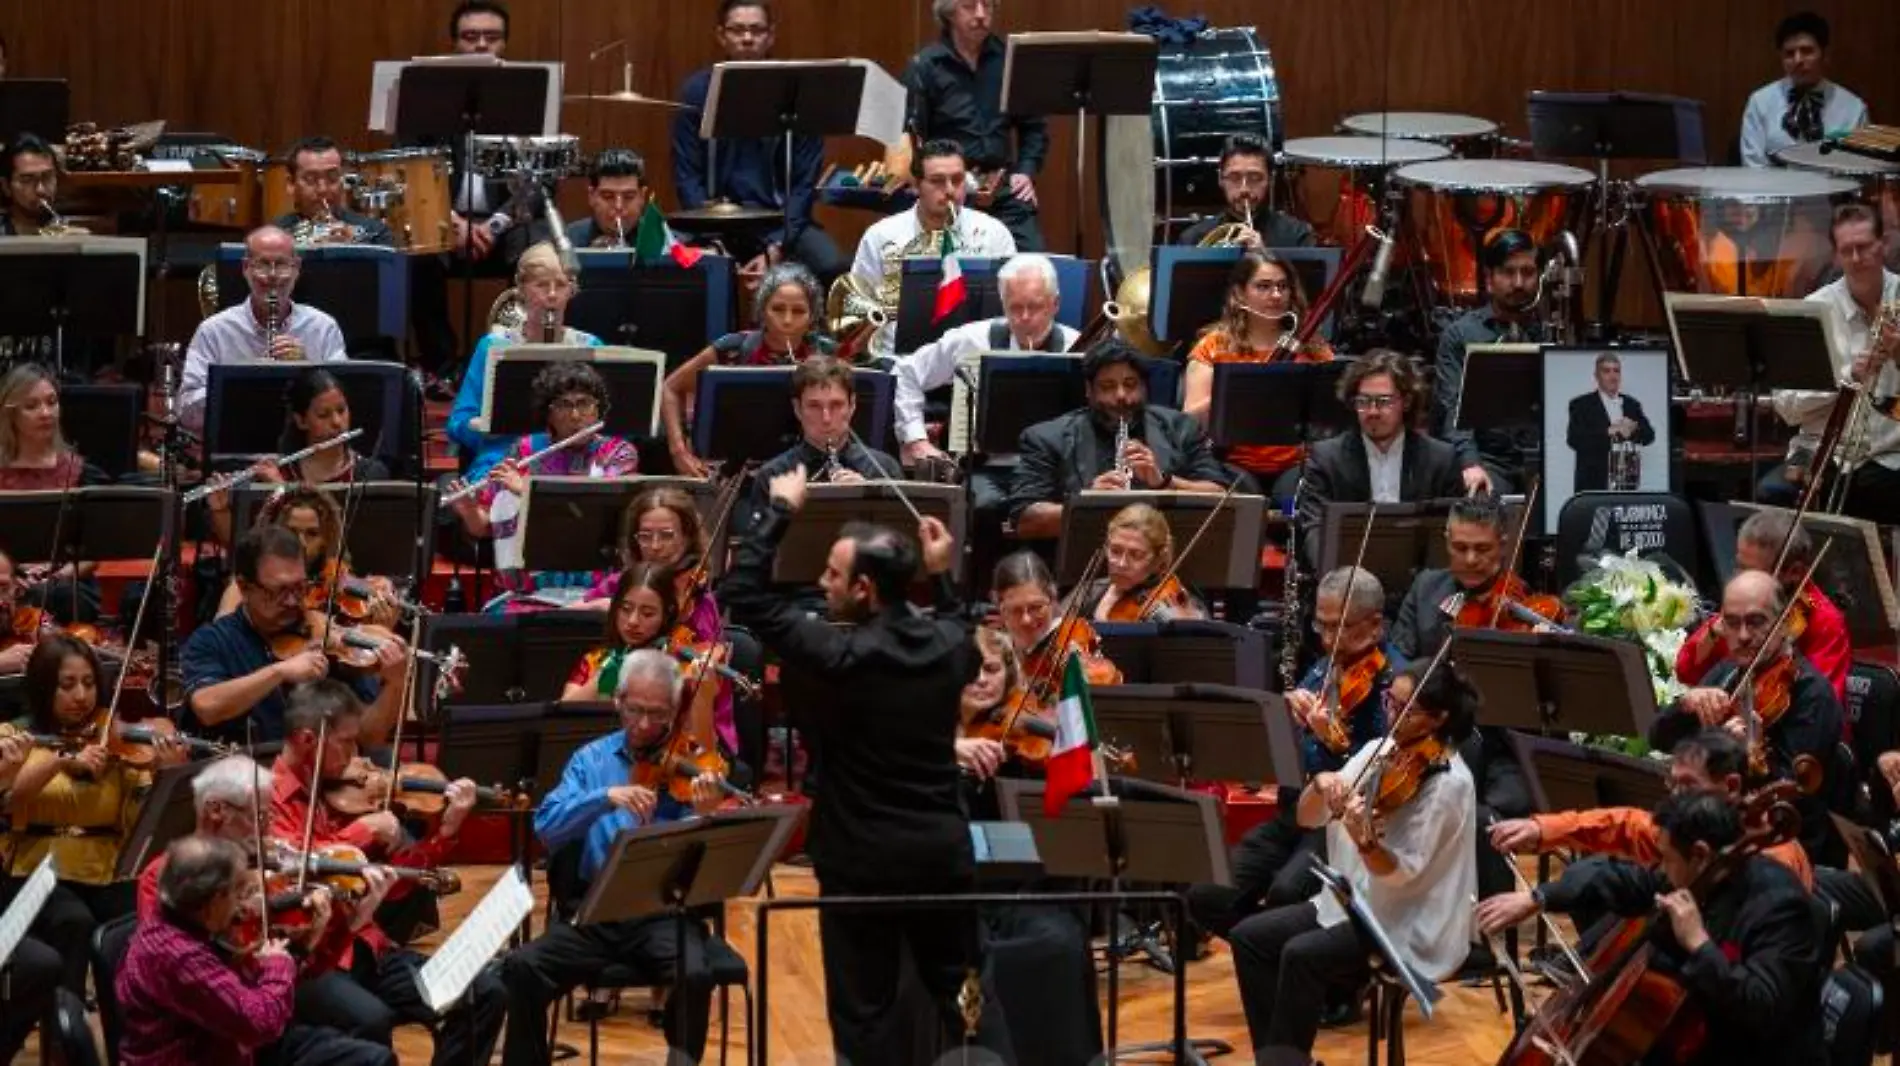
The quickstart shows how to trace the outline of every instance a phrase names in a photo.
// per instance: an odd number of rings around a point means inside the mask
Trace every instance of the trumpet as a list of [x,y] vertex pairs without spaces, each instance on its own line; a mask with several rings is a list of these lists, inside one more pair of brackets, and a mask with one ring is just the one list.
[[[566,448],[591,438],[601,432],[605,425],[604,421],[597,421],[569,436],[520,460],[516,460],[516,465],[524,469],[529,468],[535,463]],[[453,504],[480,491],[485,482],[479,480],[464,485],[442,496],[440,500],[441,504]]]

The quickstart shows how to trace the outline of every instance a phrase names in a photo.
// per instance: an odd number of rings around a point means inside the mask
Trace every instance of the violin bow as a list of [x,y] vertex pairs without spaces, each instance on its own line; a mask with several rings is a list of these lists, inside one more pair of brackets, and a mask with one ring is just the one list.
[[[1786,597],[1786,601],[1764,639],[1742,672],[1738,674],[1728,691],[1731,700],[1737,699],[1749,689],[1756,671],[1765,659],[1773,637],[1782,631],[1834,542],[1828,539],[1816,552],[1815,556],[1793,592]],[[1757,715],[1751,711],[1745,722],[1749,731],[1749,741],[1751,748],[1759,741]]]
[[920,526],[924,523],[922,514],[905,492],[898,481],[885,466],[877,453],[866,446],[853,427],[847,426],[848,440],[856,444],[865,451],[872,465],[877,468],[882,484],[889,486]]
[[717,510],[713,523],[706,531],[703,545],[697,547],[699,559],[691,573],[695,586],[710,576],[711,553],[720,549],[722,540],[736,506],[742,486],[748,474],[756,467],[756,463],[748,461],[742,465],[740,470],[722,484],[716,498]]
[[[403,693],[391,740],[392,764],[387,780],[387,786],[380,804],[382,811],[389,811],[393,805],[393,797],[398,787],[402,762],[401,747],[406,720],[413,711],[416,697],[416,681],[419,670],[420,656],[412,653],[407,658],[403,681]],[[412,615],[409,640],[412,649],[419,645],[422,615],[418,612]]]
[[1137,615],[1137,620],[1144,620],[1158,599],[1160,591],[1170,579],[1175,577],[1185,560],[1195,549],[1201,539],[1239,486],[1240,478],[1234,478],[1204,518],[1181,552],[1176,555],[1154,586],[1143,599]]
[[[1551,917],[1540,909],[1539,914],[1540,921],[1578,975],[1587,980],[1590,970]],[[1512,855],[1494,847],[1504,859],[1511,871],[1519,890],[1528,893],[1532,888]],[[1484,828],[1487,833],[1499,823],[1495,814],[1490,814]]]
[[299,853],[300,857],[296,887],[299,894],[306,890],[310,864],[308,860],[314,835],[314,826],[317,807],[321,801],[319,794],[321,773],[322,754],[326,745],[330,717],[327,713],[321,716],[307,784],[307,805]]
[[[161,569],[168,538],[161,537],[151,561],[151,581],[135,612],[132,630],[128,636],[126,654],[121,663],[105,718],[100,727],[100,743],[107,743],[110,739],[113,726],[129,672],[131,648],[136,639],[142,625],[148,605],[154,597],[156,581],[161,580]],[[153,682],[157,686],[160,694],[158,702],[163,705],[163,678],[155,678]]]
[[1373,767],[1382,763],[1389,758],[1392,743],[1400,725],[1413,710],[1426,684],[1439,667],[1446,661],[1452,640],[1448,637],[1440,646],[1427,668],[1418,678],[1411,694],[1398,714],[1393,716],[1382,739],[1387,745],[1376,755],[1368,759],[1350,784],[1350,791],[1358,792],[1366,781]]
[[[1541,480],[1533,476],[1524,509],[1521,514],[1508,561],[1496,579],[1508,589],[1508,583],[1520,560],[1522,548],[1541,485]],[[1488,628],[1497,629],[1505,608],[1506,596],[1501,588],[1495,602],[1492,617]]]
[[[1357,574],[1363,569],[1363,562],[1369,543],[1370,534],[1375,523],[1379,505],[1376,501],[1369,504],[1365,523],[1357,548],[1353,565],[1348,582],[1347,593],[1340,615],[1335,625],[1331,643],[1334,650],[1328,654],[1328,668],[1322,679],[1319,695],[1323,707],[1328,692],[1333,689],[1337,675],[1339,660],[1337,649],[1345,627],[1351,598],[1350,593]],[[1282,633],[1281,640],[1301,640],[1302,634]],[[1299,546],[1295,543],[1292,547],[1296,552]]]
[[256,744],[255,718],[246,714],[245,721],[247,757],[251,759],[251,789],[253,808],[252,827],[255,852],[255,867],[259,897],[261,940],[268,940],[270,912],[264,843],[263,811],[267,799],[260,785],[261,772],[255,760]]

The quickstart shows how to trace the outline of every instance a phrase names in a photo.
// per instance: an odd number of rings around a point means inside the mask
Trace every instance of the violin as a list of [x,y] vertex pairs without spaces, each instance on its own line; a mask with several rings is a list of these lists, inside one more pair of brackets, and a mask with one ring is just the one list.
[[[129,769],[152,770],[161,765],[158,753],[162,743],[167,742],[186,752],[188,758],[209,758],[233,753],[238,749],[182,733],[170,719],[154,718],[131,724],[117,717],[112,718],[109,735],[102,743],[98,738],[103,719],[96,716],[86,728],[54,734],[31,734],[30,738],[36,746],[66,757],[101,742],[112,758]],[[100,708],[98,713],[103,715],[106,709]]]
[[[323,801],[334,813],[349,818],[361,817],[383,809],[385,804],[403,818],[433,819],[447,810],[446,791],[450,781],[440,768],[424,763],[402,763],[392,785],[390,771],[361,756],[352,759],[341,775],[323,782]],[[476,789],[477,805],[492,809],[525,810],[531,805],[527,794],[498,786],[482,787]]]
[[1416,740],[1396,746],[1378,757],[1381,764],[1374,776],[1370,807],[1375,817],[1385,816],[1411,802],[1429,777],[1448,768],[1452,749],[1434,734],[1429,734]]
[[1029,764],[1042,764],[1050,755],[1056,735],[1054,714],[1061,674],[1070,653],[1081,656],[1086,679],[1091,686],[1121,684],[1121,671],[1099,654],[1099,636],[1087,620],[1075,616],[1058,625],[1024,657],[1020,676],[1028,680],[1010,691],[994,714],[994,724],[978,726],[972,736],[999,741],[1016,757]]
[[1105,616],[1097,620],[1115,623],[1161,622],[1201,617],[1201,612],[1192,594],[1178,578],[1170,573],[1157,581],[1146,582],[1117,599]]
[[1502,574],[1485,592],[1472,594],[1457,592],[1440,603],[1440,611],[1449,618],[1455,628],[1490,629],[1502,632],[1529,632],[1551,630],[1567,631],[1563,625],[1564,608],[1560,599],[1554,596],[1532,593],[1517,574]]
[[726,779],[728,765],[716,748],[705,745],[685,729],[675,728],[664,744],[650,757],[641,758],[636,764],[632,783],[656,793],[670,796],[676,802],[690,806],[694,803],[693,782],[702,775],[716,775],[725,793],[746,803],[752,802],[752,796]]
[[698,641],[689,630],[685,631],[687,640],[678,640],[682,627],[663,645],[665,651],[677,658],[682,673],[690,679],[698,672],[695,668],[702,663],[718,677],[730,683],[741,695],[750,698],[758,694],[758,682],[726,664],[724,657],[730,653],[730,645]]
[[389,594],[374,581],[352,575],[347,566],[334,558],[325,563],[319,576],[311,582],[306,593],[304,606],[307,611],[322,613],[330,600],[331,587],[335,587],[335,613],[349,622],[357,624],[373,624],[385,628],[392,627],[416,610],[416,605]]
[[1314,732],[1315,739],[1336,755],[1345,755],[1351,747],[1351,737],[1347,725],[1348,718],[1370,698],[1375,684],[1388,665],[1382,649],[1374,644],[1335,674],[1329,673],[1332,685],[1322,681],[1323,688],[1330,687],[1331,692],[1321,691],[1322,701],[1330,694],[1334,699],[1323,722]]
[[[319,647],[340,666],[365,673],[373,671],[377,665],[377,653],[385,643],[400,639],[393,631],[381,625],[333,626],[320,612],[305,610],[303,625],[271,636],[267,642],[272,655],[280,661],[292,658],[314,647]],[[435,696],[440,701],[460,687],[468,660],[459,648],[452,645],[445,653],[410,647],[409,653],[413,658],[436,664]]]

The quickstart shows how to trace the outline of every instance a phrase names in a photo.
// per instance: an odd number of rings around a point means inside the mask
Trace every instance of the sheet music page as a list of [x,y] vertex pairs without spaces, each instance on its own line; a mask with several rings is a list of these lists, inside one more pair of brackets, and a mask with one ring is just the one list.
[[890,146],[897,144],[903,136],[908,97],[908,90],[878,64],[869,60],[854,58],[847,63],[864,70],[865,75],[856,127],[857,134]]
[[985,351],[980,349],[966,352],[958,357],[952,385],[953,389],[949,424],[946,434],[947,451],[953,455],[965,455],[971,450],[971,438],[975,431],[973,406],[976,399],[971,382],[980,380],[980,367]]
[[417,972],[417,983],[423,1001],[439,1013],[457,1002],[473,980],[534,908],[533,895],[517,867],[511,866],[490,891],[442,946]]
[[0,969],[4,967],[35,920],[56,884],[56,875],[50,853],[24,884],[4,913],[0,913]]

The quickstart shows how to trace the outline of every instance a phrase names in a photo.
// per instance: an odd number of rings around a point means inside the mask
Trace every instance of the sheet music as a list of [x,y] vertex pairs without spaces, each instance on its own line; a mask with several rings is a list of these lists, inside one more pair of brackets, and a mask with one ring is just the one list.
[[972,383],[980,381],[981,361],[986,352],[982,350],[971,350],[958,357],[952,384],[953,389],[949,424],[946,434],[947,452],[958,457],[971,451],[971,439],[975,431],[974,406],[977,398]]
[[37,917],[56,884],[56,875],[50,853],[24,883],[19,892],[4,913],[0,913],[0,968],[4,968],[26,933]]
[[534,904],[532,893],[516,866],[511,866],[490,891],[442,946],[417,972],[417,982],[422,1000],[439,1014],[457,1002],[477,975],[532,911]]

